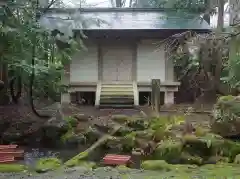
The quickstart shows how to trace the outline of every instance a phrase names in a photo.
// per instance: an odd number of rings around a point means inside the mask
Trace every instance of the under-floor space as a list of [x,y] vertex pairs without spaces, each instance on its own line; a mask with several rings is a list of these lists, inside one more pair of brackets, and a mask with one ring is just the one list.
[[[147,91],[145,92],[139,92],[139,105],[142,106],[146,105],[150,105],[151,101],[151,92],[147,92]],[[164,100],[165,96],[164,97],[164,92],[160,92],[160,102],[162,106],[164,104]]]
[[74,92],[76,93],[71,93],[71,101],[72,103],[81,105],[94,106],[95,104],[95,92]]

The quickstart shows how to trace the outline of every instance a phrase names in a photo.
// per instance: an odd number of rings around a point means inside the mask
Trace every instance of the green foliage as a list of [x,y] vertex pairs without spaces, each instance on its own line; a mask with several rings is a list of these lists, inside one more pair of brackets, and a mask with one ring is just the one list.
[[[21,76],[24,86],[29,87],[29,77],[31,74],[33,67],[31,63],[34,57],[35,64],[34,68],[35,70],[34,95],[38,97],[49,97],[54,100],[58,100],[61,91],[66,90],[61,84],[61,77],[64,71],[63,69],[64,65],[69,64],[73,53],[80,49],[80,42],[76,42],[72,37],[67,37],[64,42],[59,34],[55,35],[51,32],[44,29],[39,25],[38,19],[41,14],[37,6],[35,1],[26,0],[23,5],[16,2],[7,3],[7,5],[0,9],[0,39],[1,37],[0,46],[0,63],[4,63],[8,64],[9,76]],[[59,44],[65,44],[64,46]]]

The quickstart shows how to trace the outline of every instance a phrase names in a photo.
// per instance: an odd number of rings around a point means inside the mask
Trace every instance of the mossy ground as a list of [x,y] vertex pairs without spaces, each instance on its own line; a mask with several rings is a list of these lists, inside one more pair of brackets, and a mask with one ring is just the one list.
[[27,167],[23,165],[15,164],[0,164],[0,172],[12,173],[19,172],[23,172],[27,170]]
[[[198,178],[204,178],[209,179],[213,177],[221,178],[228,177],[229,179],[232,177],[240,177],[239,165],[226,163],[216,164],[210,164],[199,167],[195,165],[182,165],[176,164],[178,165],[173,165],[169,164],[164,161],[160,160],[155,160],[157,161],[147,161],[143,162],[142,167],[147,170],[151,170],[157,172],[155,173],[159,173],[158,177],[160,178],[164,176],[165,177],[170,176],[173,178],[180,179],[184,177],[189,178],[193,177]],[[154,175],[153,177],[149,177],[152,178],[156,178]]]
[[35,171],[40,173],[45,172],[52,170],[58,169],[62,164],[62,161],[56,158],[42,158],[38,160],[35,167]]

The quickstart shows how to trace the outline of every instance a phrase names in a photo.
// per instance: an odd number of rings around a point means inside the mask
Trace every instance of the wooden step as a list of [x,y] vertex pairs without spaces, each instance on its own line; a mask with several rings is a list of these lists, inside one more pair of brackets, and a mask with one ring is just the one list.
[[119,104],[103,104],[101,105],[100,103],[99,108],[102,109],[131,109],[135,107],[134,105]]
[[133,96],[134,95],[133,91],[101,91],[101,95],[104,96],[131,96],[132,95]]
[[133,88],[133,85],[103,85],[100,87],[105,88]]
[[100,95],[100,99],[113,99],[111,98],[120,99],[124,99],[122,100],[129,99],[134,99],[134,96],[132,95]]
[[102,87],[101,91],[109,91],[112,92],[110,91],[117,92],[133,92],[133,88],[110,88]]
[[100,105],[103,104],[134,104],[134,100],[128,99],[130,100],[114,100],[110,99],[108,100],[104,100],[100,99]]

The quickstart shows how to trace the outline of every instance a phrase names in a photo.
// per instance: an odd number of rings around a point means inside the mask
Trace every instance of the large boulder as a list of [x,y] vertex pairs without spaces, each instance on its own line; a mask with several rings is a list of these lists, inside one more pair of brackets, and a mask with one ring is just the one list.
[[214,108],[213,113],[214,119],[211,125],[212,131],[224,137],[229,137],[233,136],[240,135],[240,96],[223,96],[219,98]]

